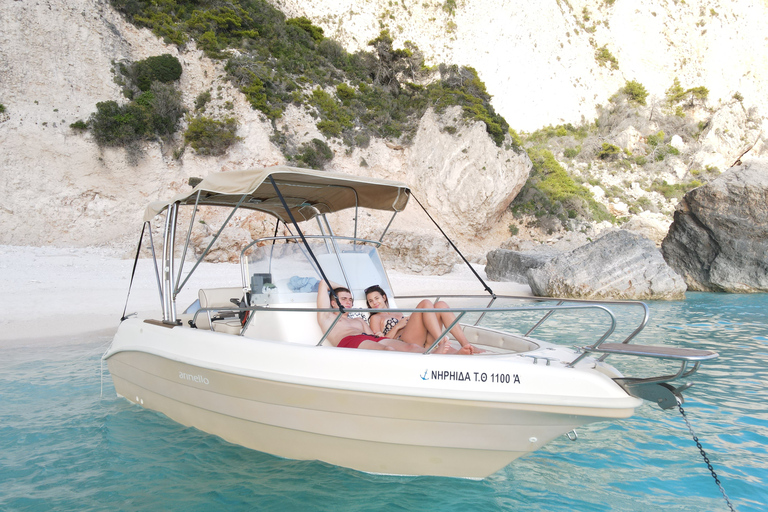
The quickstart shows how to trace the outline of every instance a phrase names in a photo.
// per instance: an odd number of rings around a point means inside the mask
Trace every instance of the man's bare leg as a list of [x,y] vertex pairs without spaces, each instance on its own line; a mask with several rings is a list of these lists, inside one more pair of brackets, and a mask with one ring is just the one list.
[[396,350],[396,349],[378,342],[370,340],[364,340],[358,347],[359,349],[378,350]]
[[[416,345],[399,340],[387,338],[379,341],[378,343],[374,342],[370,342],[386,347],[390,350],[394,350],[404,352],[424,353],[424,349]],[[362,343],[361,346],[362,349]]]

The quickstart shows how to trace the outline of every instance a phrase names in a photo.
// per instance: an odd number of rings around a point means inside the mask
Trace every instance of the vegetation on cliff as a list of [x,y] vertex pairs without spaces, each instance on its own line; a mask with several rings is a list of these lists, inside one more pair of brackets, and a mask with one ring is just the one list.
[[[325,137],[341,139],[348,146],[367,146],[372,136],[407,143],[413,135],[424,112],[430,106],[440,110],[452,105],[460,105],[467,120],[482,121],[497,145],[502,145],[509,128],[505,120],[493,110],[489,94],[474,68],[442,65],[431,70],[424,66],[421,52],[411,43],[406,42],[404,48],[394,48],[392,36],[385,30],[368,44],[372,51],[349,53],[336,42],[324,37],[323,30],[304,18],[286,19],[285,15],[263,0],[234,0],[224,3],[211,0],[111,0],[111,4],[135,24],[147,27],[167,42],[182,47],[192,40],[211,58],[224,61],[229,80],[243,92],[251,105],[275,123],[289,105],[304,107],[316,116],[318,128]],[[289,158],[302,163],[301,149],[277,132],[274,139]]]
[[91,115],[87,123],[73,123],[72,128],[81,130],[86,126],[90,128],[98,145],[129,147],[140,141],[158,138],[166,140],[177,130],[180,120],[184,113],[180,93],[173,83],[180,78],[182,72],[181,65],[176,57],[166,54],[152,57],[133,63],[117,63],[115,69],[118,83],[122,86],[124,95],[131,101],[122,105],[113,100],[97,103],[97,111]]
[[[658,212],[661,205],[651,199],[655,195],[666,202],[677,201],[688,191],[701,185],[719,174],[719,170],[709,167],[696,169],[692,156],[700,145],[699,139],[711,120],[712,112],[703,108],[708,94],[707,88],[700,86],[684,89],[676,78],[664,98],[649,98],[643,85],[635,81],[629,81],[611,97],[607,105],[598,108],[599,115],[595,120],[575,126],[571,124],[548,126],[531,133],[515,134],[533,162],[533,170],[524,188],[511,205],[512,212],[519,216],[527,215],[528,224],[549,232],[577,228],[585,223],[608,220],[616,223],[624,216],[645,211]],[[610,211],[594,199],[592,190],[599,186],[608,204],[619,203],[626,206],[626,212]]]

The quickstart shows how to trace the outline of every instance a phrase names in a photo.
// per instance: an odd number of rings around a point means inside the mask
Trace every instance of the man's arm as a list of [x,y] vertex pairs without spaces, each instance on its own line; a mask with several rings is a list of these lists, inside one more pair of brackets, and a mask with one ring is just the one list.
[[[317,309],[327,309],[331,307],[328,286],[324,280],[321,280],[318,286],[317,295]],[[328,326],[326,321],[330,313],[326,312],[321,312],[317,311],[317,319],[318,323],[323,329],[327,329]]]

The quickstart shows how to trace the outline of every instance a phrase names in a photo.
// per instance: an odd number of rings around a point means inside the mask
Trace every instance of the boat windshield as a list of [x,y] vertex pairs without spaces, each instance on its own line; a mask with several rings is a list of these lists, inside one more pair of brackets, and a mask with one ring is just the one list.
[[[319,282],[322,277],[304,244],[291,239],[278,238],[259,239],[244,250],[241,259],[244,288],[250,289],[252,304],[299,303],[314,303]],[[392,297],[391,288],[376,247],[358,239],[348,239],[336,237],[314,237],[308,244],[329,281],[348,287],[358,301],[364,300],[364,290],[371,285],[379,285]]]

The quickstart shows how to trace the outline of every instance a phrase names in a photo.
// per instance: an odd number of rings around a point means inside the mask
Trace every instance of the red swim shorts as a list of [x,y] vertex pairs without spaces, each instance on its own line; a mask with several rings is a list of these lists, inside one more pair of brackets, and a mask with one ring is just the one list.
[[388,339],[385,337],[379,337],[369,334],[360,334],[358,335],[354,335],[348,336],[342,339],[337,346],[340,348],[358,348],[361,343],[366,340],[377,342],[384,339]]

